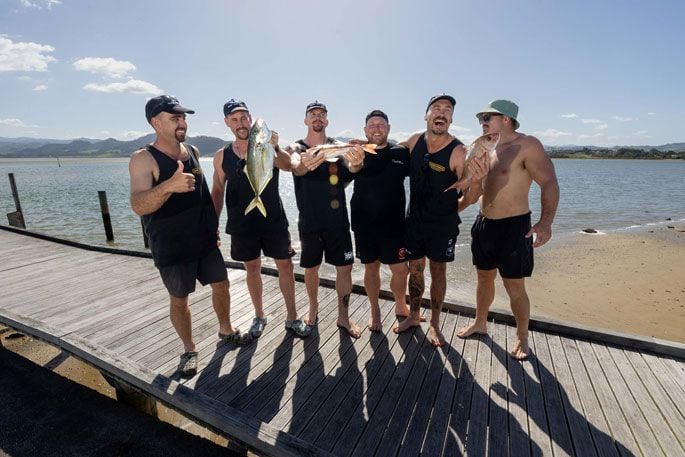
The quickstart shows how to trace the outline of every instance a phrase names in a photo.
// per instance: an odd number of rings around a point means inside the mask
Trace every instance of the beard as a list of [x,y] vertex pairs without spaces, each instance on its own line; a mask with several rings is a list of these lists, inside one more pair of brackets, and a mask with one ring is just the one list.
[[249,138],[249,130],[246,128],[241,128],[237,130],[236,131],[235,135],[238,139],[242,140],[245,140]]
[[312,126],[312,130],[317,133],[319,133],[323,131],[324,129],[324,125],[322,124],[313,124]]
[[177,141],[181,143],[186,141],[186,130],[181,129],[177,129],[175,132],[175,137]]

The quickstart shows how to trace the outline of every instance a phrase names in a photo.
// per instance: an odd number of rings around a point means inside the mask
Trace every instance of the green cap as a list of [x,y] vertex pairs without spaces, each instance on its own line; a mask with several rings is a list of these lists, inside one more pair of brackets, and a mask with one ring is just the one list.
[[519,108],[514,102],[507,100],[501,99],[491,101],[483,110],[476,114],[477,118],[480,114],[489,113],[498,113],[504,115],[508,117],[512,120],[514,125],[514,129],[518,129],[520,125],[516,118],[517,118]]

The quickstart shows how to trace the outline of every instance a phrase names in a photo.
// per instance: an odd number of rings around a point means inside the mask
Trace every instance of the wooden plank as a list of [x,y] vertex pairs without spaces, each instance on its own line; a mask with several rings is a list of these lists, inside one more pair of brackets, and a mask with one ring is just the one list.
[[489,335],[480,335],[477,341],[479,341],[476,360],[473,373],[474,381],[467,433],[466,449],[466,453],[470,455],[485,455],[487,450],[487,428],[490,379],[490,369],[492,358],[492,352],[491,348],[492,340]]
[[256,450],[270,455],[298,457],[302,456],[331,455],[324,451],[291,435],[282,432],[241,412],[194,391],[180,384],[108,351],[103,348],[94,346],[79,338],[71,335],[61,340],[61,348],[132,386],[150,394],[174,408],[187,413],[216,430],[220,430],[235,438]]
[[685,453],[678,440],[673,434],[669,425],[665,420],[654,400],[645,387],[642,375],[637,373],[634,368],[630,363],[625,354],[628,349],[622,349],[611,347],[608,348],[634,399],[646,421],[656,438],[656,440],[665,455],[671,456],[680,455],[685,455]]
[[611,389],[611,383],[603,371],[602,366],[598,361],[595,354],[595,345],[585,341],[575,341],[581,354],[588,373],[592,374],[589,378],[597,397],[601,411],[609,426],[610,436],[605,437],[606,441],[611,440],[611,446],[615,448],[619,455],[640,455],[640,451],[639,447],[634,439],[626,418],[624,417],[617,400]]
[[[442,313],[443,326],[442,330],[446,340],[446,345],[441,348],[433,349],[430,362],[413,408],[407,408],[407,412],[413,409],[409,422],[404,428],[402,441],[398,451],[398,456],[407,456],[420,455],[428,439],[429,426],[433,423],[434,419],[441,420],[445,429],[448,418],[447,407],[451,404],[453,388],[448,394],[446,399],[440,395],[440,388],[447,384],[454,386],[455,380],[445,380],[446,374],[451,367],[446,367],[447,361],[451,353],[458,349],[452,346],[463,347],[463,341],[456,336],[459,320],[459,316],[452,313]],[[434,409],[442,407],[442,412],[438,414],[440,418],[435,417]],[[438,437],[441,443],[444,435]],[[404,393],[402,398],[406,398],[407,393]],[[385,448],[382,441],[381,449]]]
[[[378,442],[375,455],[379,457],[394,456],[397,452],[400,445],[406,446],[413,445],[420,449],[435,398],[439,384],[440,374],[444,365],[444,357],[440,357],[444,348],[436,348],[431,345],[427,338],[423,338],[418,356],[412,364],[411,370],[387,423],[385,431]],[[446,313],[441,313],[440,320],[440,328],[442,332],[446,321],[450,320],[449,335],[450,339],[454,329],[455,317]],[[408,427],[412,418],[417,418],[412,428]],[[407,435],[408,431],[416,433]]]
[[[433,409],[428,427],[420,450],[421,454],[427,456],[442,455],[443,448],[449,422],[460,367],[463,362],[462,357],[466,340],[456,337],[456,332],[468,323],[468,318],[460,313],[457,317],[450,345],[451,349],[447,353],[443,371],[440,380],[440,384]],[[400,455],[409,455],[404,450],[404,445],[400,451]]]
[[[583,405],[584,416],[587,421],[593,441],[599,455],[606,456],[618,456],[611,433],[596,395],[583,361],[585,352],[580,348],[575,340],[562,338],[569,365],[573,367],[572,374],[581,404]],[[600,382],[603,376],[601,372],[595,372],[592,376]]]
[[663,417],[666,424],[682,449],[685,443],[685,419],[683,409],[678,407],[678,405],[685,406],[685,401],[678,402],[674,402],[667,392],[660,383],[658,378],[646,362],[641,353],[634,351],[624,351],[624,354],[636,372],[654,403]]
[[608,348],[602,345],[594,345],[595,353],[600,364],[611,384],[615,397],[619,399],[618,403],[626,418],[635,439],[643,455],[648,456],[658,456],[663,454],[659,445],[647,422],[633,396]]
[[509,326],[494,320],[489,328],[492,339],[491,347],[492,353],[490,372],[490,383],[487,387],[489,391],[489,412],[487,446],[489,457],[509,456],[509,441],[508,424],[509,420],[508,402],[509,394],[507,368],[509,363],[507,330]]
[[[280,429],[287,429],[289,433],[299,436],[303,434],[310,434],[307,438],[300,436],[307,441],[313,441],[335,413],[349,404],[359,402],[363,396],[363,369],[369,370],[374,364],[378,365],[378,358],[383,358],[387,353],[387,338],[384,333],[372,333],[368,337],[364,338],[362,347],[357,356],[356,348],[346,353],[337,366],[335,374],[331,375],[331,383],[327,379],[311,392],[307,400],[297,409],[290,410],[283,408],[269,421],[271,425]],[[386,332],[395,319],[394,312],[394,305],[381,299],[380,305],[382,320],[381,322]],[[303,397],[310,391],[305,390]],[[304,389],[310,387],[305,384]]]
[[[664,363],[666,359],[662,357],[658,357],[652,354],[642,353],[640,354],[654,374],[659,383],[673,404],[678,405],[685,405],[685,394]],[[685,408],[678,408],[678,412],[685,418]]]
[[[507,367],[509,375],[508,398],[508,404],[509,420],[508,424],[509,438],[509,451],[512,456],[523,455],[533,455],[531,446],[537,450],[537,445],[531,442],[528,413],[527,397],[526,388],[527,384],[526,379],[528,377],[524,368],[526,364],[507,359]],[[508,358],[508,352],[514,347],[516,340],[516,328],[509,324],[506,328],[507,342],[506,349]]]
[[589,429],[589,425],[583,414],[582,405],[580,401],[576,387],[573,381],[573,370],[584,368],[582,367],[570,367],[567,359],[566,350],[571,351],[576,347],[569,344],[567,339],[562,345],[562,340],[559,336],[548,335],[547,339],[552,359],[554,363],[554,368],[560,387],[560,393],[564,410],[569,427],[574,449],[574,454],[580,456],[590,456],[597,455]]

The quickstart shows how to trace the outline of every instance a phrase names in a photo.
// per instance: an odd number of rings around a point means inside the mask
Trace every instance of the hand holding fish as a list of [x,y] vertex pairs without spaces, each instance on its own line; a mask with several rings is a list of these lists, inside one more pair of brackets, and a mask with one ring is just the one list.
[[172,176],[172,177],[167,180],[170,192],[175,193],[183,193],[193,191],[195,188],[195,176],[191,173],[184,173],[184,165],[179,159],[177,162],[178,167]]
[[317,152],[311,148],[301,154],[301,163],[305,166],[308,171],[312,171],[316,169],[320,165],[324,162],[325,158],[326,158],[324,154],[317,154]]
[[358,171],[362,166],[364,158],[364,151],[360,145],[356,145],[348,150],[343,157],[345,159],[347,166],[350,171]]
[[494,152],[500,139],[500,133],[486,134],[478,138],[468,147],[464,161],[464,166],[461,178],[456,182],[445,190],[445,192],[454,189],[463,191],[469,188],[473,182],[482,180],[487,174],[489,170],[489,155]]
[[274,148],[277,152],[278,150],[278,144],[279,136],[277,132],[272,130],[271,131],[271,138],[269,142]]

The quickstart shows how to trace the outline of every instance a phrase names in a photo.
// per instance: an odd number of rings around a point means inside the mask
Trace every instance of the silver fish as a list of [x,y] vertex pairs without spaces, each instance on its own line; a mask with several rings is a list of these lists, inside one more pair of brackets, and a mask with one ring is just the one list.
[[273,147],[269,142],[272,135],[264,120],[259,117],[254,123],[250,130],[248,141],[248,146],[245,165],[246,175],[255,194],[254,198],[248,205],[245,211],[245,215],[256,208],[266,217],[266,209],[260,197],[263,192],[273,177],[273,170],[275,157],[276,153]]
[[[323,153],[325,156],[325,160],[329,162],[335,162],[356,146],[355,145],[346,143],[347,144],[327,144],[313,147],[308,149],[307,152],[312,152],[317,155]],[[364,144],[360,145],[365,152],[373,154],[376,154],[375,149],[379,146],[375,144]]]

